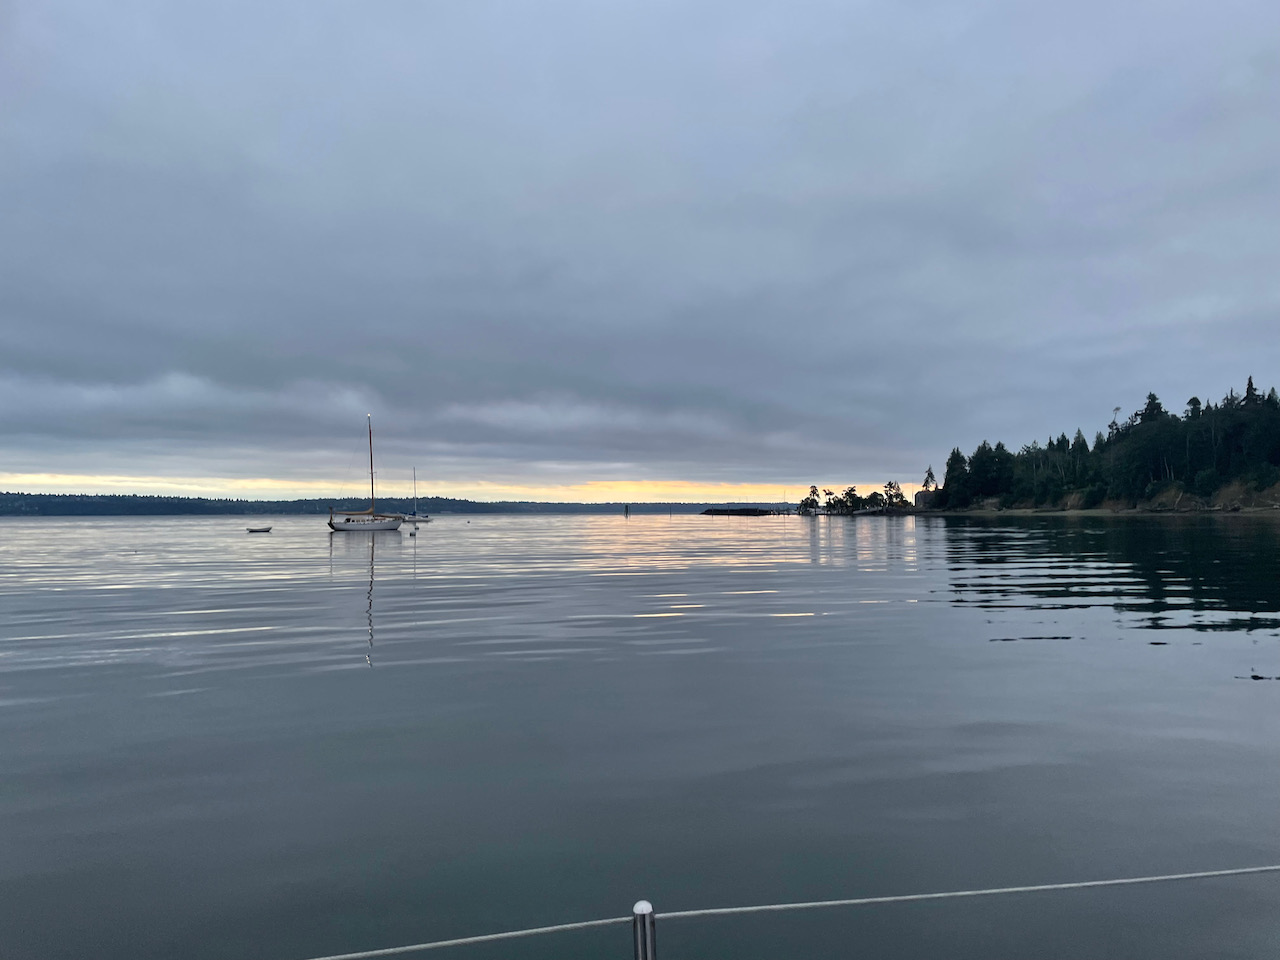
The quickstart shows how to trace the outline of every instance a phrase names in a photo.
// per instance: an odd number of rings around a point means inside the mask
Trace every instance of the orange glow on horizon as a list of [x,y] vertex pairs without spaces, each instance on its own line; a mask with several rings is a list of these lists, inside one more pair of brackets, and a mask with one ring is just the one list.
[[[796,503],[808,493],[808,484],[723,483],[671,480],[598,480],[572,484],[507,483],[493,481],[429,483],[419,480],[419,499],[435,496],[486,502],[517,501],[596,503],[614,502],[773,503]],[[317,499],[360,498],[366,491],[331,480],[28,473],[0,473],[0,490],[29,493],[94,494],[132,494],[162,496],[259,499]],[[412,497],[412,484],[399,481],[380,484],[379,496],[391,498]],[[859,493],[882,489],[882,484],[858,483]],[[903,493],[910,499],[920,485],[902,482]],[[840,493],[849,484],[817,484]]]

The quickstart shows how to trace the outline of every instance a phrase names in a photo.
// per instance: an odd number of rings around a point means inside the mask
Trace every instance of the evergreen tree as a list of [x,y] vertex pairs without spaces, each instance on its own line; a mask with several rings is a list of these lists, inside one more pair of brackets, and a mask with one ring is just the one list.
[[1137,413],[1138,422],[1145,423],[1154,422],[1159,419],[1164,417],[1166,413],[1156,394],[1148,392],[1146,404],[1143,409]]
[[1070,448],[1071,468],[1071,481],[1076,484],[1082,484],[1087,478],[1090,451],[1088,443],[1082,431],[1077,429]]
[[1257,406],[1260,402],[1260,396],[1254,385],[1253,379],[1249,375],[1243,402],[1244,406]]
[[956,507],[967,506],[972,498],[969,487],[968,461],[958,447],[953,449],[946,462],[941,500],[941,505]]

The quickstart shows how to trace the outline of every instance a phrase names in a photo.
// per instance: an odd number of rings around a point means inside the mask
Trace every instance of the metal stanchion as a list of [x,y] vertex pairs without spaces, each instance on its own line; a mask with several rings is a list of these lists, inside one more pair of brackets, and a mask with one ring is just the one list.
[[656,931],[655,916],[652,904],[646,900],[640,900],[633,906],[633,929],[635,953],[635,960],[656,960],[656,944],[655,937]]

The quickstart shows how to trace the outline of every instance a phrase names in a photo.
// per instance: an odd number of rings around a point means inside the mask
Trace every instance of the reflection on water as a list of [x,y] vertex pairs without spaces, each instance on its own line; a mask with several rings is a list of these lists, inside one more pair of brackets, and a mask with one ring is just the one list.
[[1280,631],[1280,520],[1270,516],[1239,517],[1145,517],[1105,521],[1092,518],[1047,518],[1016,527],[989,520],[964,521],[948,528],[947,553],[955,599],[990,609],[1061,609],[1106,607],[1122,615],[1126,626],[1149,629],[1187,629],[1198,631]]
[[[329,534],[311,518],[273,518],[271,538],[246,537],[238,519],[0,520],[0,837],[0,944],[6,957],[301,957],[620,913],[643,895],[662,909],[977,887],[1280,862],[1273,801],[1280,789],[1280,683],[1251,682],[1280,676],[1280,539],[1274,518],[995,518],[441,517],[416,536]],[[1243,879],[1203,887],[1074,894],[1069,898],[669,925],[663,947],[677,956],[843,957],[851,944],[876,957],[1107,956],[1259,956],[1273,944],[1280,885]],[[629,947],[610,933],[468,953],[473,958],[618,955]]]
[[[329,555],[331,577],[333,573],[334,541],[340,541],[344,548],[342,552],[350,556],[352,552],[349,548],[354,547],[367,550],[368,564],[368,581],[365,593],[365,617],[367,648],[365,652],[365,661],[368,666],[373,667],[374,637],[374,594],[376,575],[376,552],[379,542],[383,542],[385,550],[388,542],[401,546],[401,534],[397,531],[375,531],[364,533],[329,533],[330,544]],[[412,549],[412,578],[417,579],[417,545],[415,539]]]
[[[397,533],[314,537],[306,519],[283,518],[271,540],[244,537],[237,527],[205,520],[10,522],[0,589],[10,610],[0,672],[146,664],[172,678],[226,670],[329,670],[350,667],[348,637],[356,609],[369,666],[373,660],[375,586],[378,594],[381,665],[464,660],[536,660],[725,652],[725,625],[812,617],[834,622],[864,618],[867,606],[940,602],[982,611],[993,628],[987,640],[1068,641],[1086,629],[1040,629],[1082,617],[1093,631],[1104,614],[1109,628],[1280,636],[1280,554],[1272,517],[990,520],[794,518],[735,519],[574,517],[497,519],[435,524],[430,535],[406,540]],[[789,642],[854,643],[856,634],[835,632]]]
[[787,643],[858,643],[861,632],[839,632],[834,623],[865,619],[867,607],[941,602],[985,612],[991,641],[1034,640],[1065,642],[1091,630],[1148,630],[1280,636],[1280,553],[1273,517],[999,520],[766,518],[746,523],[719,519],[575,517],[442,522],[419,539],[392,534],[313,537],[307,519],[284,518],[271,539],[247,538],[228,522],[169,520],[9,523],[0,583],[9,611],[0,672],[147,665],[172,678],[216,671],[327,670],[350,667],[348,640],[357,609],[367,665],[373,662],[375,585],[382,665],[491,660],[530,660],[725,653],[726,625],[813,617],[833,626],[823,637],[793,636]]
[[367,595],[367,608],[366,612],[368,632],[368,651],[366,655],[366,661],[371,668],[373,664],[372,657],[374,642],[373,602],[375,574],[375,547],[377,536],[376,533],[368,535],[369,565],[369,581]]

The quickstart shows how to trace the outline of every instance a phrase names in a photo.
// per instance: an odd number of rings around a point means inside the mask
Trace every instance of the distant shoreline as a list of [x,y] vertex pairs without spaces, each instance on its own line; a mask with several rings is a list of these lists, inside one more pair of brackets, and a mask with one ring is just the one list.
[[[361,510],[368,507],[368,499],[351,498],[278,500],[257,500],[156,496],[129,494],[37,494],[0,492],[0,517],[47,516],[271,516],[294,515],[327,516],[330,510]],[[472,515],[495,514],[520,515],[622,515],[626,509],[632,515],[697,514],[709,508],[777,509],[787,506],[779,503],[692,503],[630,502],[591,503],[512,501],[489,502],[437,497],[420,497],[416,502],[417,513],[427,515]],[[416,506],[413,498],[378,498],[378,507],[389,512],[409,513]]]
[[[34,494],[0,492],[0,517],[104,517],[123,516],[178,517],[327,516],[330,510],[359,510],[367,507],[369,501],[350,498],[267,501],[134,495]],[[423,515],[599,515],[675,515],[746,516],[795,515],[795,505],[776,503],[591,503],[512,501],[485,502],[423,496],[417,500],[417,512]],[[1109,505],[1087,508],[977,506],[957,509],[907,509],[889,513],[894,516],[943,517],[1163,517],[1255,515],[1280,515],[1280,503],[1264,502],[1210,506],[1192,503],[1184,507],[1157,502],[1128,506]],[[415,506],[410,498],[379,499],[379,508],[392,512],[409,513]]]

